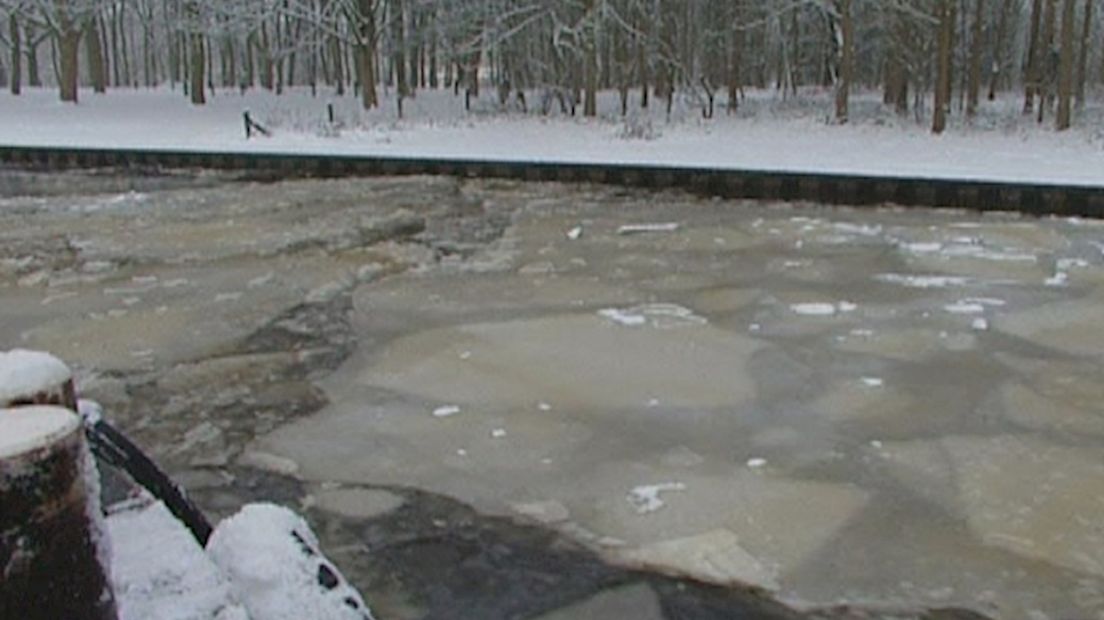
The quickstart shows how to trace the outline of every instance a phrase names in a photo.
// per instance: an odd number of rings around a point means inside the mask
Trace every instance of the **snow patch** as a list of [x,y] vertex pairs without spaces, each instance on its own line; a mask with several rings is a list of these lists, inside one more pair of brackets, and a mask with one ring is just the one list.
[[955,287],[965,286],[971,282],[968,278],[956,276],[928,275],[916,275],[887,273],[875,276],[876,280],[887,283],[900,285],[912,288],[922,288],[920,289]]
[[861,236],[877,236],[881,234],[883,229],[881,225],[858,224],[847,222],[837,222],[832,225],[836,230],[844,233],[853,234]]
[[1067,271],[1076,268],[1087,268],[1091,265],[1087,260],[1076,258],[1061,258],[1056,261],[1056,268],[1060,271]]
[[616,232],[620,235],[626,235],[655,233],[664,233],[675,232],[679,230],[680,224],[673,222],[665,223],[649,223],[621,225]]
[[951,304],[945,305],[944,308],[947,312],[954,314],[977,314],[985,312],[985,306],[979,303],[972,303],[964,300]]
[[56,388],[73,378],[70,369],[59,359],[47,353],[20,349],[0,353],[0,403],[6,403],[17,398],[31,396],[36,393]]
[[695,314],[692,310],[675,304],[663,303],[655,303],[641,305],[623,309],[612,308],[600,310],[599,315],[622,326],[637,327],[648,325],[660,329],[704,325],[708,323],[707,319]]
[[936,242],[903,242],[898,244],[899,248],[904,251],[915,254],[924,254],[940,252],[944,247],[942,243]]
[[795,314],[802,314],[807,317],[830,317],[836,313],[836,304],[832,303],[812,302],[814,303],[789,303],[789,309],[794,311]]
[[1064,272],[1059,271],[1052,276],[1045,279],[1044,285],[1050,287],[1065,287],[1068,283],[1068,274]]
[[103,420],[103,407],[96,401],[85,399],[80,399],[77,404],[78,406],[78,412],[86,426],[93,426]]
[[1037,262],[1038,258],[1036,255],[1010,251],[988,249],[974,244],[949,246],[944,248],[941,255],[951,258],[968,258],[1002,262]]
[[232,593],[227,579],[203,552],[189,532],[172,515],[161,502],[153,502],[139,507],[133,507],[111,514],[106,520],[107,531],[112,541],[111,579],[119,612],[119,620],[178,619],[250,620]]
[[460,413],[461,409],[459,406],[453,405],[446,405],[435,408],[432,413],[433,417],[442,418],[449,417],[454,415]]
[[48,446],[74,432],[80,425],[80,418],[65,408],[46,406],[34,406],[15,409],[0,409],[0,459],[14,457],[32,450]]
[[663,507],[666,503],[660,498],[660,493],[669,492],[683,491],[687,488],[683,482],[666,482],[657,484],[636,486],[628,493],[627,499],[634,507],[639,515],[653,512]]
[[318,540],[303,519],[288,509],[271,504],[251,504],[217,526],[207,546],[207,554],[230,580],[232,591],[247,609],[252,620],[300,620],[306,618],[324,618],[332,620],[362,620],[372,617],[362,598],[344,579],[337,570],[320,552]]

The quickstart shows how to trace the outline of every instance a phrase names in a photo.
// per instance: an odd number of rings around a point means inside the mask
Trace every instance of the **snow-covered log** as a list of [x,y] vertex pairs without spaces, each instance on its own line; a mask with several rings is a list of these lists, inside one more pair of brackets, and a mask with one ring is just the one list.
[[0,617],[27,620],[116,620],[116,605],[108,580],[108,551],[98,496],[100,483],[77,415],[63,408],[51,406],[28,406],[15,409],[0,409]]
[[304,520],[289,509],[270,504],[250,504],[217,526],[207,546],[207,553],[229,579],[234,593],[247,610],[252,620],[299,620],[305,618],[333,620],[372,620],[372,615],[359,593],[347,583],[335,566],[322,555],[317,539]]

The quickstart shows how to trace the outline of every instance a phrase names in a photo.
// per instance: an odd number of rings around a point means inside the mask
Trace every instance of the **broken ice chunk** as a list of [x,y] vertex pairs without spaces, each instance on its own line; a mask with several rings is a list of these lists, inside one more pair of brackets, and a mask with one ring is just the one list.
[[685,491],[686,485],[680,482],[667,482],[650,485],[643,485],[635,487],[630,491],[626,498],[636,509],[639,514],[645,514],[653,512],[663,507],[666,503],[659,497],[662,492]]
[[964,277],[933,275],[908,275],[888,273],[875,276],[876,280],[883,282],[900,285],[912,288],[941,288],[953,286],[964,286],[970,283],[969,279]]
[[1057,287],[1066,286],[1068,282],[1068,274],[1060,271],[1053,276],[1046,279],[1044,283],[1046,286]]
[[448,405],[444,406],[440,406],[433,410],[433,417],[444,418],[454,415],[460,412],[460,407],[455,405]]
[[619,227],[617,231],[619,235],[626,235],[650,233],[657,233],[674,232],[678,230],[680,225],[677,223],[669,222],[667,223],[647,223],[623,225]]
[[707,319],[697,315],[690,309],[675,304],[663,303],[651,303],[622,309],[614,308],[599,310],[599,315],[621,325],[633,327],[649,324],[656,328],[668,328],[708,324]]
[[836,314],[836,306],[830,303],[821,303],[815,302],[813,303],[805,303],[791,304],[790,308],[795,314],[810,316],[830,316]]
[[597,313],[601,316],[621,325],[628,326],[637,326],[644,325],[646,321],[645,317],[640,314],[635,314],[628,310],[623,310],[611,308],[601,310]]
[[944,310],[953,314],[976,314],[984,312],[985,308],[979,303],[974,303],[964,300],[951,304],[945,305]]

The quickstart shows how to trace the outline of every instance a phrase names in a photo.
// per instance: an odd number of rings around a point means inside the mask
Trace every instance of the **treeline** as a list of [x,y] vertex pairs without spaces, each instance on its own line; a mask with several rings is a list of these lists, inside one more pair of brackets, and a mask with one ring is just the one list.
[[801,87],[815,86],[835,92],[834,117],[846,123],[850,110],[849,94],[858,88],[882,90],[886,106],[931,122],[933,131],[942,133],[952,112],[971,117],[1000,91],[1022,90],[1024,113],[1067,129],[1089,93],[1104,80],[1104,56],[1098,0],[0,0],[1,41],[8,51],[0,61],[0,79],[17,95],[24,84],[41,86],[47,73],[64,101],[76,102],[80,84],[96,89],[181,85],[194,104],[203,104],[213,88],[264,88],[279,93],[292,86],[327,87],[358,96],[366,109],[380,105],[383,84],[399,104],[422,89],[450,88],[468,104],[489,85],[503,103],[525,101],[518,93],[540,92],[535,108],[595,116],[598,90],[620,92],[622,114],[632,105],[672,107],[676,96],[690,99],[710,118],[719,107],[731,113],[740,107],[744,87],[773,88],[794,97]]

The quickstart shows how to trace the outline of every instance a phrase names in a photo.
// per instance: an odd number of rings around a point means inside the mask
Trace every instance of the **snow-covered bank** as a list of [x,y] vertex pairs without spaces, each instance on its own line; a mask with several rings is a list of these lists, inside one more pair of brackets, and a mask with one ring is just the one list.
[[319,543],[304,520],[291,511],[271,504],[252,504],[219,525],[206,553],[161,503],[145,497],[117,507],[106,521],[115,547],[112,559],[112,583],[119,603],[121,620],[157,619],[168,620],[277,620],[307,618],[322,620],[371,620],[372,616],[359,594],[321,554]]
[[[956,178],[1104,186],[1104,143],[1100,107],[1089,107],[1074,130],[1060,134],[1020,118],[1013,98],[989,104],[972,128],[963,124],[937,138],[924,125],[886,113],[873,96],[857,96],[852,125],[829,125],[822,94],[811,93],[801,100],[779,101],[770,93],[751,92],[739,115],[702,120],[692,105],[680,105],[669,121],[659,108],[621,119],[615,93],[604,93],[598,120],[496,110],[495,104],[482,100],[470,114],[450,91],[422,92],[404,104],[405,119],[397,119],[393,101],[373,112],[361,112],[356,99],[295,91],[278,97],[266,92],[219,92],[205,108],[191,107],[178,91],[114,91],[98,97],[86,92],[78,106],[60,104],[52,90],[33,90],[19,97],[0,93],[0,145],[101,147],[457,158],[594,163],[625,163],[919,177]],[[245,140],[242,117],[245,110],[275,131],[272,138]],[[326,104],[334,103],[337,126],[328,125]],[[539,108],[539,94],[533,93],[530,108]]]

